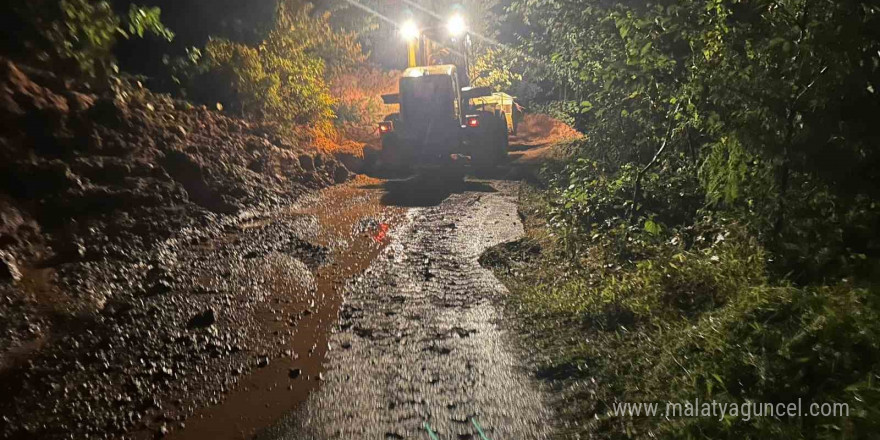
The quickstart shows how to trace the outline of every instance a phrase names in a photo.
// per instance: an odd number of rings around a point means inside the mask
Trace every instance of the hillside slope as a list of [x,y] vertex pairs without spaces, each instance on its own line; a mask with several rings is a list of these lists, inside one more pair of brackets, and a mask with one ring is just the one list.
[[[226,355],[234,346],[260,349],[255,334],[243,325],[221,329],[209,328],[217,306],[197,291],[198,280],[174,278],[175,267],[202,265],[216,259],[241,259],[241,255],[222,250],[186,263],[184,245],[192,247],[216,238],[260,212],[289,204],[316,189],[347,180],[351,173],[331,156],[309,146],[308,139],[285,139],[275,135],[270,127],[239,119],[148,91],[135,81],[117,80],[111,90],[94,94],[48,72],[32,70],[0,59],[0,395],[0,413],[4,414],[2,437],[111,436],[139,428],[176,386],[178,396],[207,390],[201,402],[209,401],[226,383],[205,383],[204,374],[208,366],[240,369],[251,360],[243,357],[217,362],[219,346]],[[287,271],[293,279],[311,277],[304,264],[321,250],[290,234],[255,241],[266,246],[283,246],[290,258]],[[208,333],[190,336],[215,348],[202,350],[180,346],[178,321]],[[261,299],[250,297],[223,319],[241,323]],[[250,277],[225,274],[227,282],[245,286]]]

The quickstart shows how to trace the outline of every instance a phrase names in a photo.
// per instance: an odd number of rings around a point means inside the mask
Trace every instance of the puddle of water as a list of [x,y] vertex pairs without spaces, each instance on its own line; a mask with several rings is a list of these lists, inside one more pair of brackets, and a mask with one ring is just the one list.
[[[331,248],[333,262],[320,268],[315,272],[316,295],[304,295],[301,287],[287,278],[282,270],[273,271],[269,281],[273,289],[272,304],[258,317],[271,331],[288,337],[288,354],[267,353],[271,361],[263,368],[258,368],[242,379],[220,404],[201,410],[187,420],[185,428],[172,432],[169,437],[176,440],[227,439],[244,439],[269,426],[305,400],[310,392],[320,386],[319,376],[324,370],[323,363],[328,349],[341,349],[328,346],[330,331],[337,320],[342,301],[342,289],[346,280],[363,272],[378,255],[390,239],[390,229],[404,214],[403,209],[381,206],[381,191],[364,188],[369,185],[375,187],[375,181],[361,178],[353,184],[332,187],[325,190],[320,198],[303,207],[293,209],[278,215],[314,215],[318,220],[322,230],[310,241]],[[299,376],[290,378],[292,369],[299,369]]]

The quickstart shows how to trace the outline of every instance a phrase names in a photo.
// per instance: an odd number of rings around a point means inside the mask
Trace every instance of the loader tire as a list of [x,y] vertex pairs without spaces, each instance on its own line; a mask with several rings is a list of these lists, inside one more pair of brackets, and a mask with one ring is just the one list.
[[498,141],[497,139],[498,146],[496,150],[496,163],[503,163],[506,158],[507,158],[509,149],[509,138],[507,121],[505,113],[502,112],[500,117],[501,119],[500,129],[498,135]]

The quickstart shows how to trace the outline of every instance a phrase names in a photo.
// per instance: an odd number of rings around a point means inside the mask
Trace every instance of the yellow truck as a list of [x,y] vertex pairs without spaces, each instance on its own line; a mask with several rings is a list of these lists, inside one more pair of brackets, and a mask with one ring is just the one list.
[[523,115],[523,108],[515,102],[515,97],[502,92],[497,92],[490,95],[472,99],[472,104],[476,109],[493,113],[497,116],[501,117],[506,121],[509,134],[516,134],[519,123],[522,119]]

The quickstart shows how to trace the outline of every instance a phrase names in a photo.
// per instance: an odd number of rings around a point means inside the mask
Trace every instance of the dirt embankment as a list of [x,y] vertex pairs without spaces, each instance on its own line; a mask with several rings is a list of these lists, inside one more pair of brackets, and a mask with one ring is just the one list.
[[526,113],[517,128],[517,134],[510,137],[511,149],[523,149],[547,145],[565,140],[584,136],[582,134],[567,124],[546,114],[534,113]]
[[510,137],[510,157],[513,165],[532,167],[542,164],[549,160],[558,159],[565,153],[557,150],[554,146],[565,141],[578,138],[584,135],[562,121],[545,114],[535,114],[527,113],[517,127],[517,134]]
[[[180,378],[185,375],[205,377],[225,356],[251,344],[246,335],[212,330],[212,323],[240,319],[236,315],[218,316],[219,303],[172,296],[178,292],[198,295],[196,269],[220,258],[235,260],[248,257],[247,250],[232,248],[191,261],[188,279],[175,275],[175,268],[187,261],[180,249],[216,239],[256,212],[290,203],[311,190],[349,179],[350,172],[332,157],[278,136],[269,128],[150,92],[134,82],[118,82],[107,92],[93,93],[46,72],[31,70],[0,59],[0,391],[1,437],[111,437],[143,427],[144,420],[156,418],[174,388],[178,395],[192,394],[205,387]],[[310,260],[323,251],[288,234],[271,239],[253,239],[255,249],[276,246],[293,260]],[[236,279],[217,265],[213,279]],[[309,275],[304,264],[291,262],[289,270]],[[247,291],[248,274],[241,274],[238,290]],[[227,388],[225,380],[213,387]]]

